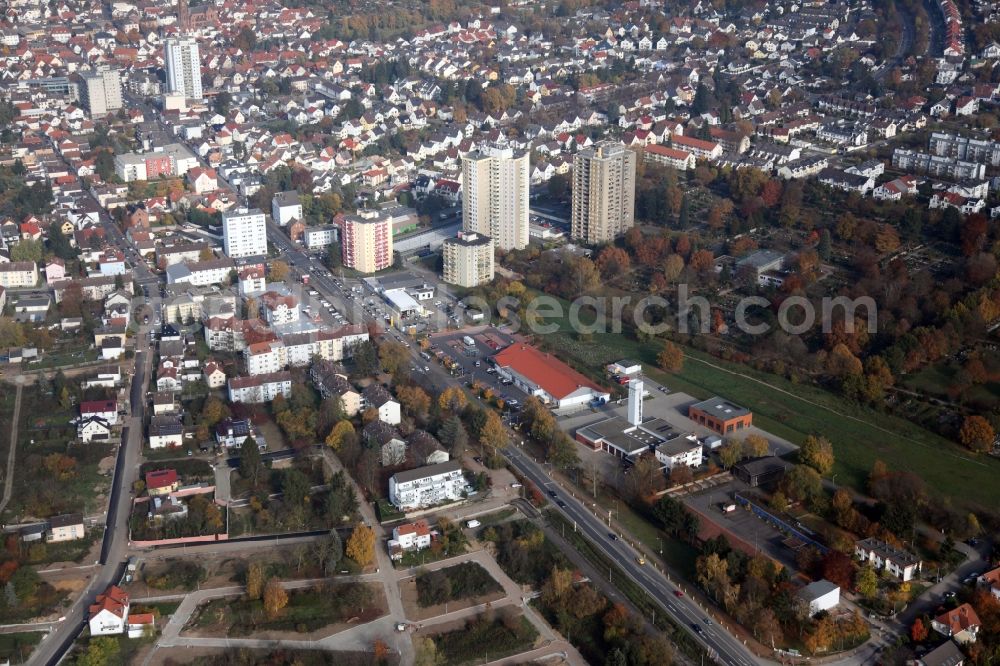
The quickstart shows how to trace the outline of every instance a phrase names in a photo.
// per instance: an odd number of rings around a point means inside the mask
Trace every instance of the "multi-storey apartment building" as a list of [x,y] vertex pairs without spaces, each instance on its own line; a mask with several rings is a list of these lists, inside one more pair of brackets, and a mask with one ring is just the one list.
[[855,542],[855,556],[861,561],[871,563],[878,570],[885,570],[894,577],[904,582],[912,579],[921,568],[921,560],[915,555],[907,551],[895,547],[874,537]]
[[928,141],[928,151],[934,155],[972,162],[987,164],[994,166],[1000,166],[1000,143],[991,140],[971,138],[942,132],[933,132]]
[[121,80],[118,70],[105,66],[100,66],[93,71],[84,74],[80,98],[93,118],[100,118],[123,107]]
[[444,463],[398,472],[389,479],[389,501],[402,511],[412,511],[461,499],[466,483],[460,461],[450,461]]
[[459,232],[457,237],[445,239],[443,246],[443,282],[470,288],[492,281],[495,273],[494,251],[492,238],[471,232]]
[[199,46],[196,40],[192,38],[170,38],[165,41],[165,61],[167,77],[167,89],[170,93],[181,94],[186,98],[196,100],[202,100],[202,82],[201,78]]
[[36,263],[29,261],[14,262],[0,263],[0,287],[7,289],[13,288],[32,287],[37,284],[39,277],[38,267]]
[[463,174],[463,230],[491,237],[497,248],[504,250],[521,249],[527,246],[529,239],[529,189],[530,159],[528,153],[501,146],[487,146],[464,155],[462,162]]
[[251,404],[269,402],[279,395],[287,398],[291,396],[292,374],[288,371],[279,371],[272,374],[236,377],[229,380],[229,401],[234,402],[239,402]]
[[956,180],[973,179],[980,180],[985,177],[985,164],[901,148],[896,148],[893,153],[892,162],[897,169],[905,171],[915,171]]
[[573,238],[591,244],[609,243],[634,225],[636,154],[618,142],[602,142],[593,147],[582,150],[574,157],[572,199],[571,234]]
[[234,259],[238,258],[263,256],[267,254],[266,222],[264,213],[257,209],[240,208],[222,215],[224,246],[224,251],[227,256]]
[[389,268],[393,262],[393,243],[391,221],[389,217],[377,211],[359,211],[359,215],[345,216],[340,224],[343,265],[363,273],[372,273]]

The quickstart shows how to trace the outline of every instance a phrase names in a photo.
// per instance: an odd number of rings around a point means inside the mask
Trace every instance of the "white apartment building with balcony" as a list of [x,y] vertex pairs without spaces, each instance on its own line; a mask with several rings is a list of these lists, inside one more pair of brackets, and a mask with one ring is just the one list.
[[240,402],[250,404],[269,402],[279,395],[289,399],[291,395],[292,375],[287,370],[274,373],[266,375],[236,377],[229,380],[229,401],[234,402]]
[[460,461],[450,461],[444,463],[398,472],[389,479],[389,501],[402,511],[413,511],[461,499],[466,485]]

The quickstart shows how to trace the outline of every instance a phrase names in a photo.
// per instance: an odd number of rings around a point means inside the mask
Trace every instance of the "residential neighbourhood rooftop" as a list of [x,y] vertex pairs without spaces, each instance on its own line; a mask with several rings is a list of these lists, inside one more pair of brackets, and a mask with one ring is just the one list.
[[[722,663],[819,660],[842,666],[864,658],[926,666],[977,664],[1000,650],[1000,569],[989,570],[999,515],[996,478],[1000,302],[996,285],[1000,221],[1000,1],[852,2],[430,2],[91,2],[14,0],[0,17],[0,424],[14,424],[0,510],[7,540],[0,567],[8,594],[0,625],[48,627],[46,640],[0,644],[0,660],[59,664],[149,639],[148,660],[196,646],[199,660],[225,662],[269,636],[264,662],[300,644],[280,637],[294,623],[327,649],[348,640],[320,633],[347,624],[387,661],[561,658],[566,664],[713,660]],[[627,577],[677,629],[650,635],[616,602]],[[605,576],[561,575],[578,544],[570,529],[615,568]],[[196,588],[174,612],[131,606],[152,587]],[[263,615],[251,588],[255,545],[266,544]],[[227,593],[225,569],[248,572],[246,596]],[[302,580],[282,581],[272,561],[297,563]],[[809,603],[809,613],[785,613],[789,590]],[[677,555],[690,556],[692,572],[663,573]],[[57,562],[85,562],[84,586]],[[321,533],[306,554],[292,532]],[[537,312],[543,297],[562,313]]]

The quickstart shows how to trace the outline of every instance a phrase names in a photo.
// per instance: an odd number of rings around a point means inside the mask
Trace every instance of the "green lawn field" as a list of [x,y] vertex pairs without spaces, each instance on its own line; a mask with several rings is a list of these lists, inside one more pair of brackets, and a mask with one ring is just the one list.
[[723,361],[691,348],[684,348],[686,357],[683,369],[678,375],[668,375],[654,367],[662,342],[643,344],[622,334],[596,333],[586,340],[569,331],[567,317],[550,320],[560,325],[560,332],[536,336],[537,343],[596,379],[605,364],[625,357],[642,361],[648,376],[675,391],[682,391],[702,400],[716,394],[750,408],[754,413],[754,425],[798,444],[809,434],[822,434],[834,443],[837,460],[834,470],[838,482],[862,489],[873,462],[881,458],[891,469],[911,471],[923,478],[934,496],[948,496],[957,506],[994,511],[1000,496],[992,485],[1000,470],[1000,461],[986,456],[975,456],[959,445],[905,420],[855,404],[817,386],[793,383],[785,378],[757,371],[747,366]]

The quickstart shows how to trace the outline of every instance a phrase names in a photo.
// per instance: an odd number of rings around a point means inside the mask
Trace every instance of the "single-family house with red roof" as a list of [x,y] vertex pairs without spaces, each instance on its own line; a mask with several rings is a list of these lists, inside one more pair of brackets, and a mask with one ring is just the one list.
[[166,495],[172,492],[176,492],[179,486],[179,481],[177,472],[173,469],[161,469],[147,472],[145,475],[145,481],[147,493],[151,496]]

